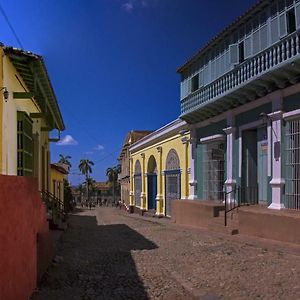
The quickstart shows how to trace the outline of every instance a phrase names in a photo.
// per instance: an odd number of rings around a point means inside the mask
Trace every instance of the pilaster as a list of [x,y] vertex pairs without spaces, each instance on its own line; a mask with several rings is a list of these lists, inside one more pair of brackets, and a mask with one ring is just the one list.
[[226,133],[227,137],[226,141],[227,141],[226,162],[226,178],[227,178],[224,184],[226,189],[227,196],[227,200],[231,202],[235,202],[235,196],[233,191],[235,190],[236,182],[236,181],[233,176],[233,165],[234,145],[234,141],[236,128],[231,126],[224,129],[222,130]]
[[156,215],[159,216],[163,216],[163,204],[162,185],[162,147],[160,146],[156,148],[158,153],[158,161],[157,168],[158,166],[157,173],[157,187],[156,204]]
[[147,209],[146,188],[146,181],[145,164],[145,154],[143,153],[141,154],[142,162],[142,168],[141,172],[142,182],[142,190],[140,198],[141,200],[141,206],[142,210],[146,210]]
[[272,139],[272,179],[270,182],[272,189],[272,202],[269,208],[279,210],[285,207],[282,202],[283,189],[286,181],[282,177],[282,168],[281,164],[282,164],[281,152],[282,130],[282,122],[283,112],[280,110],[271,113],[268,115],[271,121]]
[[190,193],[188,199],[193,200],[197,199],[197,181],[196,166],[197,162],[196,155],[196,150],[197,140],[195,127],[190,130],[190,164],[189,181],[189,185]]

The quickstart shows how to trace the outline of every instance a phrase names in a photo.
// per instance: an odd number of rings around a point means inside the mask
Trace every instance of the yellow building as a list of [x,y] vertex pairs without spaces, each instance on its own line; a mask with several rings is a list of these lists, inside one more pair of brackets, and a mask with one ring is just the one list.
[[185,199],[189,199],[190,189],[190,135],[187,124],[179,119],[176,120],[157,130],[136,142],[129,148],[130,154],[130,202],[131,210],[151,211],[158,216],[172,216],[172,200]]
[[53,195],[63,203],[64,203],[64,180],[67,179],[68,172],[68,168],[65,164],[55,163],[51,165],[51,184],[52,182],[50,189],[51,194]]
[[59,132],[65,128],[55,94],[52,86],[42,57],[33,53],[14,48],[0,45],[0,87],[1,91],[0,108],[0,174],[7,175],[34,176],[38,178],[39,186],[39,190],[45,190],[50,191],[50,142],[59,140],[49,138],[49,132],[55,129]]
[[133,144],[139,140],[152,132],[152,131],[131,130],[127,135],[124,142],[120,155],[118,159],[120,163],[121,167],[121,172],[118,176],[118,178],[121,188],[121,201],[122,205],[124,205],[126,209],[129,209],[129,205],[130,183],[130,160],[129,147]]

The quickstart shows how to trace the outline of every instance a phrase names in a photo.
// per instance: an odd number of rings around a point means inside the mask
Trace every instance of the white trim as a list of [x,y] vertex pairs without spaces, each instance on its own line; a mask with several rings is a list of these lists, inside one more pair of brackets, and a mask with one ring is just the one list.
[[267,127],[267,136],[268,144],[267,161],[267,176],[272,176],[272,128],[270,123]]
[[300,118],[300,109],[298,109],[288,112],[284,113],[283,115],[283,119],[289,121],[287,120],[297,119],[295,118]]
[[224,141],[226,137],[225,135],[221,134],[217,134],[215,135],[210,136],[203,138],[202,137],[199,141],[204,144],[205,143],[207,143],[219,141]]
[[186,122],[180,119],[177,119],[160,128],[141,139],[130,146],[129,149],[130,152],[140,150],[138,149],[143,148],[148,144],[152,144],[159,138],[163,137],[168,134],[173,133],[174,131],[179,134],[179,129],[184,127],[188,125]]

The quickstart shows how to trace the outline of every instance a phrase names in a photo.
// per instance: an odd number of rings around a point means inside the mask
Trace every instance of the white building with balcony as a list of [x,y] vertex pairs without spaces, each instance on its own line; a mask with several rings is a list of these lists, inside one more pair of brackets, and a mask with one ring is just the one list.
[[226,190],[228,203],[249,204],[263,204],[260,206],[278,210],[300,210],[300,0],[261,0],[227,27],[195,55],[179,68],[178,72],[181,76],[181,118],[190,124],[194,150],[193,154],[194,168],[193,192],[195,201],[200,200],[222,202]]

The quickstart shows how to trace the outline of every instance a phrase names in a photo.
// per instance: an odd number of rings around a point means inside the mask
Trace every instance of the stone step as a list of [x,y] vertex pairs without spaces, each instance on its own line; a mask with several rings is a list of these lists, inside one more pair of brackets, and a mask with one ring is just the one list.
[[149,217],[156,217],[156,210],[152,209],[151,210],[143,211],[142,212],[142,216]]

